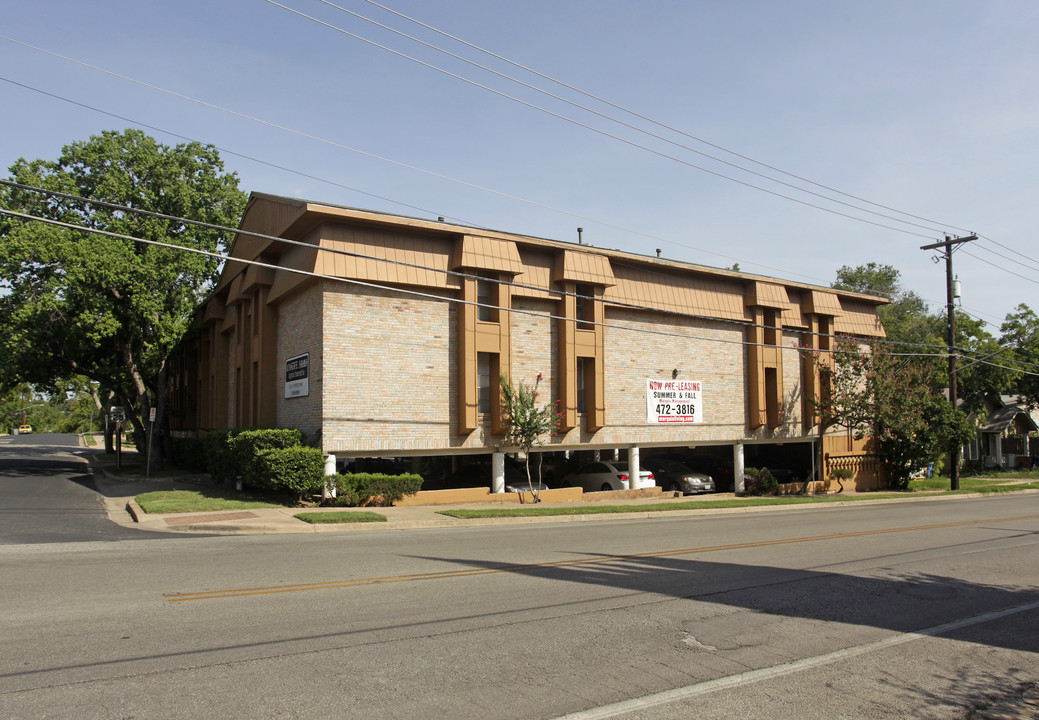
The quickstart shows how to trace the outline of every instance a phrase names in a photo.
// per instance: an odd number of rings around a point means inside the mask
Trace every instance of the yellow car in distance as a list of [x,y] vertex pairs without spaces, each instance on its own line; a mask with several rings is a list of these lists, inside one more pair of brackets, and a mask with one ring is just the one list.
[[18,429],[18,434],[32,434],[32,427],[29,425],[21,425]]

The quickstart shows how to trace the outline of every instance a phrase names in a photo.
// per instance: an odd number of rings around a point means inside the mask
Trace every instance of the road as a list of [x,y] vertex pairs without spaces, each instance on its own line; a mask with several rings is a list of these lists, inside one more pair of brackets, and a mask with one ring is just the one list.
[[71,542],[128,538],[148,537],[110,522],[101,498],[94,489],[88,467],[81,454],[78,434],[31,434],[27,435],[0,435],[0,544]]
[[795,718],[995,717],[993,706],[1034,690],[1039,674],[1039,493],[1002,498],[975,498],[776,511],[709,517],[364,533],[97,540],[0,546],[0,638],[0,718],[242,717],[339,718]]

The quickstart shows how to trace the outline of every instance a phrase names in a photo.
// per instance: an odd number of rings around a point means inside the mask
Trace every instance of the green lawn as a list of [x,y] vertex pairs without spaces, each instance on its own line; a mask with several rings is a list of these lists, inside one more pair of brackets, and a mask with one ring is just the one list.
[[813,504],[906,497],[904,493],[879,493],[854,496],[843,495],[759,497],[704,501],[671,501],[631,505],[593,505],[509,508],[501,507],[482,509],[456,509],[439,511],[440,514],[461,519],[566,515],[609,514],[643,512],[655,512],[765,506]]
[[299,513],[293,516],[302,521],[313,524],[369,523],[374,522],[386,522],[387,518],[383,515],[367,511],[330,511],[326,512],[309,512]]
[[1003,492],[1035,488],[1039,482],[1039,472],[1021,470],[1017,471],[1001,471],[983,476],[960,476],[960,489],[956,491],[950,491],[950,478],[946,476],[938,476],[911,481],[909,485],[909,491],[939,491],[964,493],[977,492],[983,493],[992,492]]
[[226,490],[219,488],[190,489],[146,492],[135,497],[137,504],[147,513],[178,513],[284,507],[284,504],[275,502],[246,493]]

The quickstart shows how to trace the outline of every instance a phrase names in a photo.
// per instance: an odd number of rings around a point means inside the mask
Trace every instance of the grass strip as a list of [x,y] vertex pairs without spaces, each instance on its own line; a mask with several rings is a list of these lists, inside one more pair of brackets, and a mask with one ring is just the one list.
[[377,513],[365,511],[330,511],[328,512],[309,512],[299,513],[293,516],[302,521],[312,524],[331,524],[354,523],[386,522],[387,518],[383,515]]
[[223,491],[217,488],[205,488],[146,492],[136,496],[135,500],[145,513],[163,514],[168,513],[205,512],[212,511],[283,507],[283,505],[247,495],[240,492]]
[[896,498],[905,498],[905,494],[871,494],[867,496],[854,496],[832,495],[817,497],[804,496],[782,497],[770,497],[705,501],[666,502],[637,505],[599,505],[542,507],[470,509],[455,509],[438,511],[439,514],[460,519],[494,518],[547,516],[635,513],[766,506],[812,504]]

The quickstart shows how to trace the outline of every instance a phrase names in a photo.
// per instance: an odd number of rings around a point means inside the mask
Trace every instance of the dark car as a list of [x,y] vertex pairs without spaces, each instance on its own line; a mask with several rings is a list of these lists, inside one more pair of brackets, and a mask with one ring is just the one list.
[[682,458],[682,463],[694,470],[711,476],[715,483],[715,489],[720,492],[732,492],[734,488],[734,464],[731,460],[727,462],[713,456],[705,455],[690,455]]
[[683,463],[672,460],[662,459],[646,462],[646,466],[652,471],[658,486],[669,492],[680,492],[684,494],[697,494],[714,492],[716,488],[713,478],[708,474],[695,471]]

